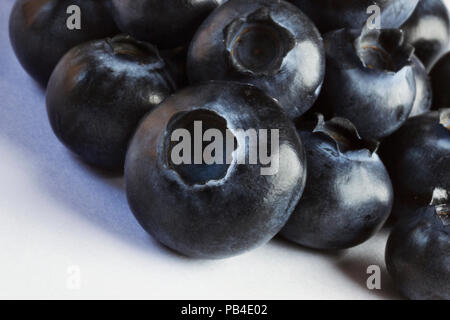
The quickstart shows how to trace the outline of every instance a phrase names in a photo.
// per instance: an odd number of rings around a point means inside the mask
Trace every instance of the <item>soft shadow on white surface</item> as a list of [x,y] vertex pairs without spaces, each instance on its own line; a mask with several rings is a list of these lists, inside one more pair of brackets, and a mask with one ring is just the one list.
[[2,22],[0,37],[2,45],[0,66],[2,73],[0,80],[0,103],[2,107],[0,121],[0,138],[10,145],[15,145],[23,154],[28,163],[32,163],[33,180],[39,190],[70,208],[98,227],[112,233],[133,245],[144,247],[152,246],[151,242],[134,219],[126,204],[123,188],[123,181],[121,177],[111,175],[101,172],[83,164],[65,149],[54,136],[49,125],[45,108],[44,90],[29,77],[25,73],[19,66],[8,40],[7,25],[10,2],[2,4],[0,18]]

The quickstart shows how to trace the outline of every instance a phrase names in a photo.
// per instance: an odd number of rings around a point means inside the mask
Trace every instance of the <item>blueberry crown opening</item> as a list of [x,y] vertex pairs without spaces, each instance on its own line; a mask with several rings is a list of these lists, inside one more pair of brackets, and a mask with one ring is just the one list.
[[113,51],[114,55],[119,58],[124,60],[138,63],[144,65],[151,65],[157,68],[161,68],[164,66],[164,62],[159,53],[156,47],[148,43],[142,42],[135,39],[127,35],[119,35],[112,38],[108,38],[105,40],[109,46]]
[[315,127],[312,131],[315,133],[321,133],[332,139],[336,144],[337,150],[342,153],[351,152],[349,151],[368,150],[372,154],[378,151],[379,143],[375,141],[365,140],[361,138],[356,128],[348,119],[336,117],[330,120],[325,122],[323,115],[319,114],[317,123]]
[[403,67],[411,64],[411,57],[414,51],[414,48],[405,42],[402,30],[396,29],[385,29],[381,30],[375,29],[369,29],[365,28],[355,42],[355,46],[356,52],[364,67],[375,70],[384,71],[396,72],[402,69]]
[[[227,121],[216,113],[209,110],[200,109],[197,110],[175,114],[170,120],[167,127],[167,133],[165,142],[167,154],[167,166],[172,170],[176,172],[187,185],[203,185],[211,181],[218,181],[226,177],[231,163],[233,159],[233,152],[236,150],[237,146],[235,137],[227,127]],[[230,138],[233,145],[228,144]]]
[[232,65],[238,72],[247,73],[254,75],[271,75],[279,72],[284,59],[287,55],[295,46],[295,38],[289,31],[275,22],[271,17],[269,8],[262,7],[244,19],[237,19],[225,28],[225,38],[227,51]]

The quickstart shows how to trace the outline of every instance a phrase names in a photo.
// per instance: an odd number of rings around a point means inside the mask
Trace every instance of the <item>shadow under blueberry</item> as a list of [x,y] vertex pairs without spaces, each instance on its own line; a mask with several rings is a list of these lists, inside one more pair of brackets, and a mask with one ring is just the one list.
[[[360,251],[357,257],[353,255],[345,255],[334,263],[335,265],[346,277],[362,287],[363,289],[368,290],[367,285],[367,280],[373,273],[368,274],[368,266],[378,266],[380,269],[381,285],[381,289],[370,290],[373,294],[384,299],[403,299],[403,298],[396,288],[386,268],[384,257],[384,252],[385,246],[383,246],[383,251],[379,254],[374,254],[374,252]],[[392,230],[392,224],[387,224],[380,230],[378,235],[374,236],[382,236],[387,237]],[[358,250],[357,246],[354,250]],[[347,250],[353,250],[351,248]]]
[[[120,239],[131,247],[140,249],[154,255],[156,250],[173,259],[180,258],[155,243],[136,221],[128,206],[124,189],[123,177],[119,174],[111,174],[97,169],[83,163],[63,146],[53,134],[47,116],[45,101],[45,89],[30,78],[22,69],[13,52],[9,40],[7,23],[10,9],[0,12],[0,41],[3,45],[0,66],[2,73],[0,80],[0,104],[2,114],[0,118],[0,139],[11,145],[20,156],[18,160],[27,159],[23,164],[30,178],[42,191],[63,205],[68,210],[61,210],[61,215],[76,213],[96,227]],[[38,215],[46,213],[35,212],[35,219],[39,219]]]
[[[315,256],[322,256],[339,271],[351,281],[362,287],[362,289],[370,291],[372,294],[384,299],[404,299],[398,292],[387,271],[384,260],[384,251],[381,257],[373,252],[361,252],[356,256],[351,254],[351,250],[358,250],[357,247],[343,250],[316,250],[299,245],[289,241],[280,236],[276,236],[271,242],[271,244],[291,252],[294,254],[302,252]],[[381,289],[370,290],[367,286],[367,280],[372,275],[367,273],[367,268],[373,265],[380,267]],[[380,232],[382,236],[387,236],[392,229],[392,225],[386,225]],[[370,238],[368,241],[374,240]]]
[[[349,279],[362,287],[363,289],[368,290],[373,294],[385,299],[402,299],[402,296],[397,291],[388,273],[384,263],[375,259],[368,252],[367,256],[351,257],[345,257],[335,262],[335,266]],[[375,265],[380,267],[381,275],[381,289],[375,289],[371,290],[367,288],[367,284],[368,278],[372,275],[367,273],[367,267]]]
[[287,240],[279,235],[272,240],[272,244],[273,244],[282,248],[290,251],[294,253],[300,251],[304,253],[307,253],[311,255],[317,255],[332,259],[336,259],[341,257],[345,255],[345,250],[316,250],[299,245]]

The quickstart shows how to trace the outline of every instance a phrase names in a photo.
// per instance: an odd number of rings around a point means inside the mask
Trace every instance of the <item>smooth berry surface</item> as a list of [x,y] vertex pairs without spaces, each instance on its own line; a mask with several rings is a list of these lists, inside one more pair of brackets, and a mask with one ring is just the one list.
[[[131,143],[127,156],[125,172],[127,195],[132,210],[143,228],[165,245],[185,255],[203,258],[221,258],[237,255],[266,243],[280,231],[290,216],[302,193],[306,178],[306,161],[303,147],[294,127],[276,101],[254,86],[228,82],[213,82],[187,88],[168,98],[142,121]],[[222,131],[228,128],[237,139],[236,129],[279,129],[279,171],[272,175],[261,175],[261,164],[237,164],[234,152],[231,164],[198,164],[196,168],[185,169],[188,164],[177,164],[172,161],[171,137],[175,129],[182,128],[192,131],[192,124],[196,121],[202,121],[204,128],[214,128]],[[245,140],[238,139],[236,152],[250,153]]]

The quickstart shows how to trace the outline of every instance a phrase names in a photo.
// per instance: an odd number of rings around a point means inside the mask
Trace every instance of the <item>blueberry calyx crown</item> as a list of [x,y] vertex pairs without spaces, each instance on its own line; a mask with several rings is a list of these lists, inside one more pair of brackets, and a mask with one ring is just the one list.
[[225,29],[224,33],[226,49],[230,63],[237,72],[257,76],[270,76],[279,72],[285,57],[294,48],[296,43],[295,38],[292,33],[274,21],[270,14],[270,9],[266,7],[262,7],[249,15],[245,18],[239,18],[230,23]]
[[[163,140],[163,153],[165,166],[178,175],[185,186],[194,187],[205,186],[211,183],[217,183],[226,179],[230,169],[233,157],[233,153],[237,147],[236,139],[232,135],[234,141],[233,148],[229,149],[227,142],[223,143],[222,160],[220,163],[206,163],[202,157],[197,163],[198,155],[202,156],[205,148],[210,142],[202,140],[205,133],[208,129],[219,130],[223,137],[228,137],[233,134],[228,130],[228,125],[227,120],[212,110],[204,109],[195,109],[195,110],[179,112],[173,115],[167,125],[165,136]],[[177,154],[181,151],[176,151],[178,142],[173,142],[173,136],[179,129],[189,133],[187,136],[189,148],[182,150],[184,162],[178,163],[174,163],[173,153]],[[200,146],[196,139],[201,134]],[[186,150],[187,154],[183,154]]]
[[433,193],[432,200],[430,204],[430,205],[435,207],[435,210],[438,217],[440,219],[444,226],[446,226],[450,225],[450,191],[442,189],[443,188],[435,188]]
[[165,64],[164,60],[160,56],[158,49],[149,43],[139,41],[128,35],[121,34],[116,36],[112,38],[108,38],[105,40],[108,45],[112,50],[115,56],[119,58],[127,61],[136,62],[140,65],[150,66],[154,69],[160,69],[164,68]]
[[324,134],[335,142],[337,150],[342,154],[352,151],[363,150],[367,150],[372,155],[377,152],[379,146],[379,142],[368,140],[364,140],[359,134],[357,129],[350,120],[343,118],[337,117],[325,122],[323,114],[317,114],[318,118],[316,126],[312,132]]
[[440,118],[440,124],[445,128],[448,130],[450,130],[450,108],[446,108],[448,109],[441,109],[439,110]]
[[414,52],[414,47],[408,44],[404,40],[404,35],[402,30],[398,29],[370,29],[366,27],[362,30],[361,35],[354,41],[354,45],[357,55],[365,68],[393,72],[399,72],[403,67],[411,65],[411,59]]

